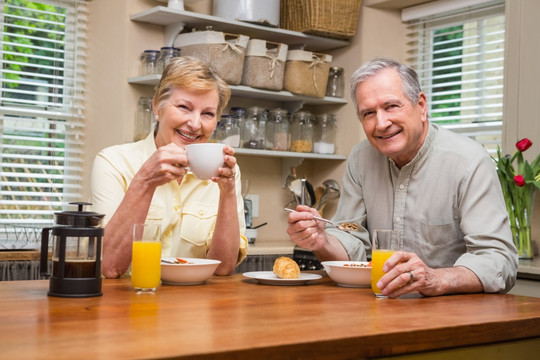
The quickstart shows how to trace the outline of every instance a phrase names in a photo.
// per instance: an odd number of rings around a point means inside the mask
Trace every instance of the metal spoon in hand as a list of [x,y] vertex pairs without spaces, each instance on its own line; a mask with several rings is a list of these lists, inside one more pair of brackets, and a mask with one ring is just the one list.
[[[349,232],[358,230],[358,225],[354,223],[350,223],[338,224],[335,223],[330,220],[320,217],[317,216],[313,216],[313,219],[327,223],[333,226],[339,230],[346,232]],[[296,212],[296,210],[285,208],[284,210],[288,212]]]

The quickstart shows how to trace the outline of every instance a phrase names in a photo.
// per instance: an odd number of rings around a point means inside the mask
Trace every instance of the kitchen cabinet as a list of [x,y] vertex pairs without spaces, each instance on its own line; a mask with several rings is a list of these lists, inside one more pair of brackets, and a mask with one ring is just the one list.
[[[206,15],[183,10],[171,9],[167,7],[158,6],[129,16],[132,21],[155,24],[164,26],[164,46],[172,46],[177,35],[187,27],[191,28],[204,29],[208,26],[212,26],[213,30],[247,35],[251,38],[257,38],[275,42],[287,43],[290,49],[303,49],[311,51],[323,51],[348,46],[348,41],[314,36],[288,30],[263,26]],[[306,96],[296,95],[286,91],[273,91],[253,88],[242,85],[230,85],[233,97],[250,98],[282,102],[283,107],[292,113],[299,110],[305,105],[343,105],[347,103],[346,99],[330,97],[318,98]],[[255,150],[239,148],[236,153],[241,155],[275,157],[282,158],[282,179],[284,184],[291,167],[296,167],[306,158],[344,161],[347,157],[340,155],[330,155],[310,153],[302,153],[262,150]],[[148,75],[128,78],[128,83],[133,84],[155,86],[159,81],[161,75]]]

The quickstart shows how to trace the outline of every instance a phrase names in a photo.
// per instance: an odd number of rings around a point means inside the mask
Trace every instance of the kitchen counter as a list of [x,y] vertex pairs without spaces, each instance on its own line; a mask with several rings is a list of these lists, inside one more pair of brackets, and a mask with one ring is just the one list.
[[534,358],[540,345],[540,299],[526,296],[483,294],[444,296],[432,298],[376,299],[369,288],[348,288],[336,286],[327,276],[306,285],[296,286],[261,285],[239,274],[212,278],[205,284],[194,286],[160,286],[155,294],[135,294],[129,279],[104,279],[103,296],[77,299],[47,297],[48,280],[5,282],[0,288],[0,341],[2,358],[88,358],[97,359],[101,358],[254,359],[294,359],[303,358],[332,359],[371,358],[418,353],[424,358],[438,358],[439,351],[452,352],[459,351],[459,359],[467,352],[510,353],[509,358]]
[[537,257],[531,260],[519,260],[518,271],[518,278],[537,280],[540,280],[540,257]]
[[295,244],[291,241],[279,241],[269,242],[261,241],[257,241],[253,244],[249,244],[248,248],[247,255],[292,255],[294,250]]

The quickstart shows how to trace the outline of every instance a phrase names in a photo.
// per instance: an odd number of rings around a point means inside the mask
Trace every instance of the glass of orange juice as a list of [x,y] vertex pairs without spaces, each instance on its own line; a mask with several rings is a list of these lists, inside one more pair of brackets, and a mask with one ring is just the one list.
[[401,244],[399,240],[399,232],[396,230],[374,230],[373,234],[372,251],[371,287],[377,297],[384,298],[387,296],[382,295],[380,290],[377,286],[379,279],[385,274],[383,271],[383,266],[387,259],[391,257],[396,251],[401,250]]
[[131,282],[136,291],[141,292],[154,292],[160,284],[161,270],[161,251],[160,226],[157,224],[134,224],[133,231],[132,265],[131,270]]

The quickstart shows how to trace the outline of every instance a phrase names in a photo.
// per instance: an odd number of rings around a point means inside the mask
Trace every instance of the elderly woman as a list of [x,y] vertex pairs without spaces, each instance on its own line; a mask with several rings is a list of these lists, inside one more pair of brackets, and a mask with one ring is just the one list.
[[224,152],[225,162],[218,175],[210,180],[199,180],[186,168],[188,161],[184,147],[189,144],[208,142],[230,97],[230,89],[218,75],[200,61],[184,57],[173,59],[165,69],[153,99],[153,109],[156,120],[156,127],[144,140],[110,147],[103,150],[96,156],[93,167],[91,183],[93,210],[105,214],[104,222],[105,230],[103,245],[102,274],[110,278],[119,277],[127,271],[131,263],[132,231],[134,223],[157,223],[161,225],[162,257],[191,257],[216,259],[222,261],[215,273],[221,275],[230,274],[246,255],[247,241],[243,235],[245,224],[240,176],[233,148],[225,145]]

